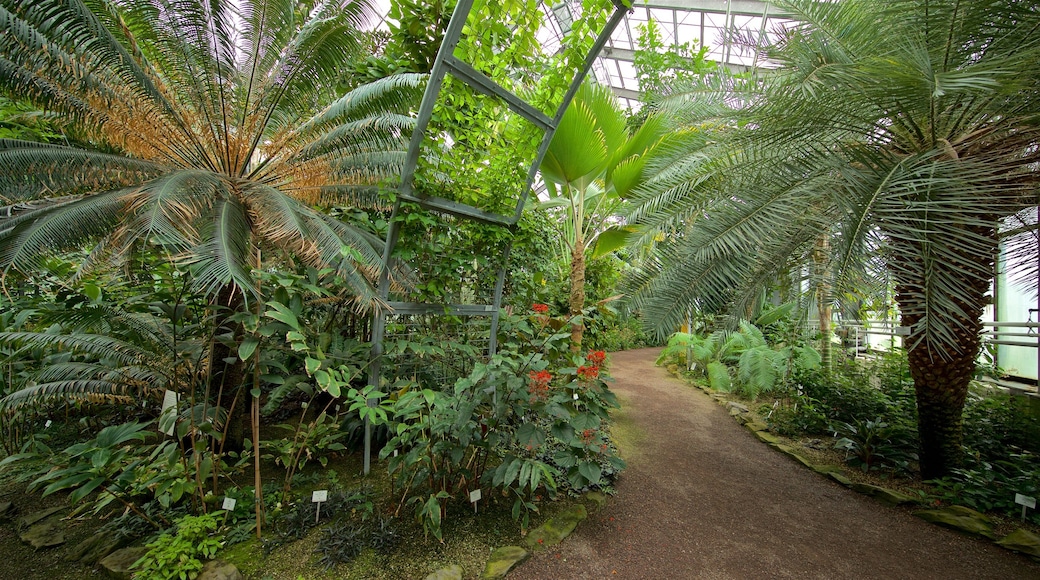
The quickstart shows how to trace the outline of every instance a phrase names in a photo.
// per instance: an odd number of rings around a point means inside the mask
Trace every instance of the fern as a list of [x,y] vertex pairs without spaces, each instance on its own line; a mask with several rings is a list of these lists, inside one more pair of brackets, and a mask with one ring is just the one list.
[[732,384],[729,371],[729,367],[722,362],[714,361],[707,364],[707,373],[710,387],[715,390],[719,391],[728,392],[732,390]]
[[783,356],[779,351],[775,351],[764,344],[747,350],[740,356],[738,367],[739,391],[750,399],[755,399],[760,393],[772,390],[776,385],[781,376],[780,367]]
[[686,364],[686,354],[693,344],[698,343],[704,339],[694,334],[680,332],[676,332],[669,338],[665,348],[657,359],[655,363],[659,365],[669,361],[674,361],[679,364]]

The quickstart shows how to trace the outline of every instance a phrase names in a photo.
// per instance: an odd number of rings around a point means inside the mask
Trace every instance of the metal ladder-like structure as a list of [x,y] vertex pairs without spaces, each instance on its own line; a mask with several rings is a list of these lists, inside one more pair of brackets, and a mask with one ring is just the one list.
[[[411,139],[391,217],[381,263],[382,269],[378,289],[379,297],[389,308],[377,308],[373,314],[368,384],[379,388],[381,377],[387,316],[394,314],[444,314],[461,317],[490,317],[489,355],[497,350],[497,330],[508,261],[511,244],[507,245],[496,279],[491,304],[439,304],[389,301],[391,257],[400,235],[400,223],[396,218],[402,213],[402,203],[415,204],[428,211],[508,228],[513,231],[520,219],[539,168],[562,116],[593,65],[594,61],[630,8],[621,0],[612,0],[615,10],[588,53],[581,68],[574,76],[552,119],[469,64],[455,57],[454,53],[475,0],[459,0],[450,20],[430,74]],[[540,129],[543,137],[529,168],[525,185],[512,215],[502,215],[451,200],[416,194],[414,187],[414,175],[418,164],[422,144],[445,78],[449,73],[479,93],[501,100],[508,108]],[[366,419],[364,442],[364,474],[370,472],[372,427]],[[374,407],[377,403],[375,399],[368,399],[368,405]]]

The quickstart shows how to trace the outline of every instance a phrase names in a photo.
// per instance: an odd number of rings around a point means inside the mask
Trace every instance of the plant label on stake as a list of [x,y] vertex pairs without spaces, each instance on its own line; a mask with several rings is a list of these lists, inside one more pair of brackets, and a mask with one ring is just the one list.
[[229,497],[225,497],[222,504],[222,508],[225,512],[224,517],[224,525],[226,523],[229,513],[233,511],[236,505],[237,501],[236,499]]
[[470,492],[469,497],[470,502],[473,504],[474,512],[477,513],[477,503],[482,497],[481,491],[479,488]]
[[320,505],[328,500],[328,490],[316,490],[312,492],[312,502],[317,504],[316,507],[316,512],[315,523],[318,523],[320,515]]
[[1028,508],[1036,509],[1036,497],[1026,496],[1022,494],[1016,493],[1015,498],[1015,503],[1022,505],[1022,521],[1025,522]]
[[49,428],[51,426],[52,422],[52,420],[48,419],[45,423],[45,428]]

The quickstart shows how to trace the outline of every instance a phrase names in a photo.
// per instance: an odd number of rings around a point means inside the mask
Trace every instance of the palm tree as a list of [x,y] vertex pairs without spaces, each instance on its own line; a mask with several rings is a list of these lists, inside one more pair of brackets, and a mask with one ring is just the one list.
[[[719,93],[707,99],[678,98],[669,105],[696,129],[639,197],[635,218],[651,231],[672,230],[682,234],[659,248],[643,273],[634,282],[636,299],[659,333],[675,327],[692,304],[741,311],[792,262],[807,264],[813,252],[827,249],[825,271],[835,273],[833,293],[840,296],[868,280],[870,256],[880,256],[894,283],[917,398],[922,474],[927,478],[943,475],[960,462],[962,410],[980,346],[981,320],[1005,221],[1038,204],[1040,145],[1040,78],[1034,72],[1040,57],[1040,9],[1036,2],[932,0],[794,0],[778,3],[798,20],[767,53],[781,68],[768,74],[754,93],[739,95]],[[1036,252],[1036,242],[1018,250]]]
[[[195,289],[223,308],[222,334],[241,335],[226,319],[259,292],[249,272],[271,256],[284,256],[334,271],[354,293],[361,309],[377,299],[371,282],[379,265],[381,241],[317,210],[314,206],[374,204],[379,182],[396,174],[413,121],[407,113],[423,79],[415,74],[390,77],[339,95],[339,70],[358,49],[359,28],[373,12],[367,0],[319,0],[301,21],[297,0],[187,0],[0,0],[0,88],[56,116],[76,140],[64,145],[0,139],[0,199],[7,207],[0,225],[0,269],[31,273],[48,253],[93,245],[83,270],[102,263],[129,263],[142,246],[151,246],[191,274]],[[242,363],[212,371],[231,389],[241,386]],[[209,361],[228,360],[231,348],[217,342]]]
[[[541,175],[547,187],[549,199],[539,204],[540,208],[560,208],[565,214],[558,229],[561,240],[570,258],[570,316],[581,317],[585,303],[585,275],[586,253],[592,248],[595,255],[603,255],[624,245],[628,232],[615,224],[619,210],[629,192],[642,181],[644,167],[662,141],[664,133],[662,118],[651,116],[631,135],[627,126],[627,117],[608,86],[585,83],[579,90],[556,130],[540,169]],[[575,351],[580,349],[584,326],[580,319],[572,325],[572,344]]]

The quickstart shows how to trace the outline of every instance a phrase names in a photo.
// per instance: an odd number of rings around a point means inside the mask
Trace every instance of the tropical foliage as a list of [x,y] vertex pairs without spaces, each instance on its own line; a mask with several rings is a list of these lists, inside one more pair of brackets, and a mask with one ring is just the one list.
[[690,307],[746,313],[768,286],[792,264],[811,263],[811,253],[823,249],[821,272],[834,277],[833,295],[856,295],[880,264],[894,279],[917,397],[922,471],[928,477],[947,473],[961,461],[961,416],[980,343],[980,316],[986,301],[1003,222],[1037,205],[1038,115],[1040,104],[1033,64],[1040,55],[1037,6],[1027,2],[895,1],[852,0],[840,2],[800,0],[779,3],[801,23],[784,30],[776,46],[764,47],[769,59],[781,67],[762,78],[755,92],[737,94],[719,90],[712,100],[677,94],[668,105],[693,131],[641,193],[633,216],[648,232],[677,231],[681,234],[660,247],[634,285],[636,299],[659,333],[676,327]]
[[[664,121],[658,117],[650,117],[632,134],[627,127],[627,118],[609,87],[588,83],[581,88],[559,124],[540,168],[550,198],[539,205],[543,208],[557,208],[562,215],[558,233],[570,261],[570,315],[580,317],[585,306],[585,283],[586,255],[591,249],[593,256],[606,254],[623,245],[629,234],[623,227],[610,227],[618,222],[617,216],[626,197],[643,179],[644,168],[664,137]],[[576,350],[580,348],[584,327],[580,319],[572,326],[572,340]]]

